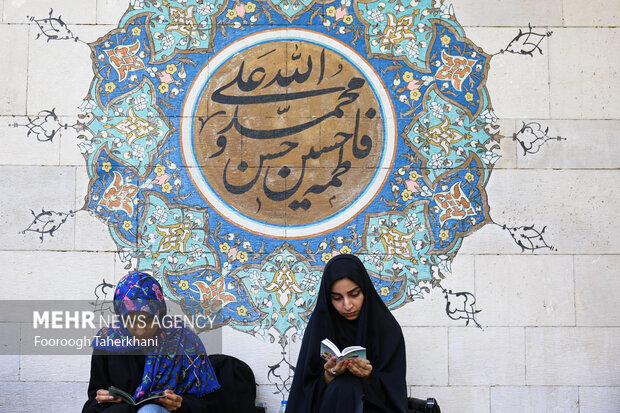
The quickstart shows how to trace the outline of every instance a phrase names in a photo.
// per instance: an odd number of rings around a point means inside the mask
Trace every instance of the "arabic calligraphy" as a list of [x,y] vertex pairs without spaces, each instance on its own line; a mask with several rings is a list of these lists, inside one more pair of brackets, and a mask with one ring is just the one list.
[[219,196],[235,208],[254,219],[278,225],[297,225],[315,222],[331,215],[350,204],[369,184],[378,166],[384,133],[379,102],[363,73],[342,56],[330,49],[310,42],[274,40],[256,45],[233,56],[217,68],[199,97],[193,127],[193,149],[204,177]]

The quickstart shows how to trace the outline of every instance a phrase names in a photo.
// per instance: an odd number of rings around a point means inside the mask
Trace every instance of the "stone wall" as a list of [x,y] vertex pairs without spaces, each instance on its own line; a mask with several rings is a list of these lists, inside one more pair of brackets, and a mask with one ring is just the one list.
[[[620,288],[619,193],[620,161],[617,155],[620,124],[620,75],[618,71],[620,42],[620,4],[604,1],[549,0],[545,1],[453,0],[454,13],[469,39],[489,54],[499,53],[492,58],[486,84],[500,125],[501,158],[496,164],[486,189],[493,222],[465,238],[443,287],[447,290],[471,292],[475,297],[479,327],[446,316],[446,299],[438,288],[422,299],[393,310],[405,333],[408,354],[407,379],[411,397],[436,396],[444,412],[616,412],[620,410]],[[0,50],[7,73],[0,79],[0,136],[4,145],[0,155],[0,225],[4,232],[0,244],[0,299],[93,299],[93,289],[103,280],[114,284],[126,270],[107,227],[89,213],[70,214],[83,208],[89,184],[85,163],[77,144],[79,131],[72,127],[79,121],[77,109],[90,87],[93,71],[88,44],[114,29],[127,9],[127,0],[0,0]],[[85,399],[90,364],[87,356],[0,355],[0,411],[78,410]],[[245,359],[253,368],[259,383],[258,398],[274,412],[283,396],[269,375],[269,363],[279,360],[281,347],[228,327],[202,333],[209,352],[224,352]],[[525,124],[537,125],[550,136],[565,139],[548,141],[535,153],[524,153],[518,141],[512,140]],[[551,248],[521,249],[503,227],[533,226]],[[29,121],[53,107],[60,131],[50,140],[27,130]],[[60,15],[71,31],[73,37],[60,41],[43,35],[35,20]],[[532,36],[532,56],[501,51],[520,31],[528,32],[528,22],[542,39]],[[53,233],[26,231],[41,210],[66,213],[55,217],[56,223],[67,220]],[[19,341],[19,331],[6,326],[0,344],[7,345]],[[292,343],[286,359],[294,364],[299,342]]]

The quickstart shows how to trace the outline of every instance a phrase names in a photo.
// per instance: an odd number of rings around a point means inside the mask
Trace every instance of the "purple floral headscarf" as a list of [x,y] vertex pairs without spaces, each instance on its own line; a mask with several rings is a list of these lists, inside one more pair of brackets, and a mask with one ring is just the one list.
[[[161,328],[157,334],[158,347],[146,347],[137,340],[132,340],[133,336],[122,324],[116,327],[105,327],[100,330],[92,345],[96,349],[120,354],[141,350],[146,354],[144,371],[142,380],[133,397],[138,400],[166,389],[172,389],[177,394],[193,394],[199,396],[212,392],[220,387],[200,338],[189,329],[182,327]],[[148,274],[141,272],[133,272],[120,279],[114,294],[114,311],[122,319],[129,314],[141,311],[157,317],[163,317],[167,310],[161,286],[157,280]],[[121,345],[114,345],[110,343],[121,343]]]

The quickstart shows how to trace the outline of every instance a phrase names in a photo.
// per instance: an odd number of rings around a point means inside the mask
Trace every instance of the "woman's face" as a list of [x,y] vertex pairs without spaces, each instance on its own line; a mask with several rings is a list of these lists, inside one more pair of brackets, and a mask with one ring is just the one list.
[[137,311],[139,312],[134,312],[127,315],[123,316],[125,328],[136,338],[141,339],[149,339],[154,337],[159,330],[159,324],[154,315],[143,311]]
[[331,301],[333,306],[341,316],[350,321],[355,320],[359,317],[364,300],[364,295],[359,285],[358,285],[348,278],[342,278],[332,284],[330,295]]

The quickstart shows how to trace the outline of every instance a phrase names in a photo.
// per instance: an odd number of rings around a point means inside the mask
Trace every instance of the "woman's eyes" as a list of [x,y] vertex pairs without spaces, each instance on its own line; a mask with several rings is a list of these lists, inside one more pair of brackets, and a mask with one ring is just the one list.
[[[360,295],[361,291],[355,291],[357,292],[349,293],[348,292],[348,296],[354,298],[358,297]],[[341,296],[331,296],[332,301],[340,301],[343,297]]]

